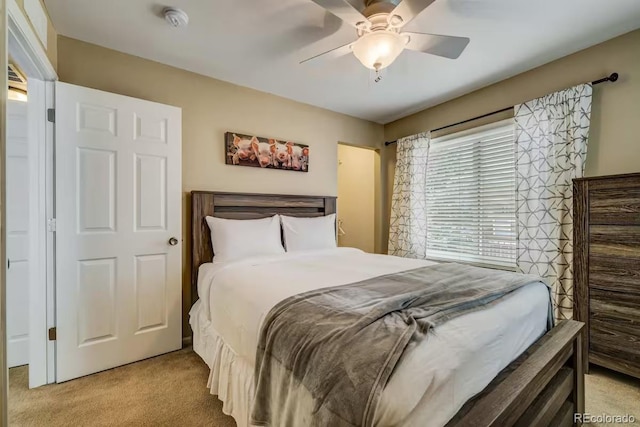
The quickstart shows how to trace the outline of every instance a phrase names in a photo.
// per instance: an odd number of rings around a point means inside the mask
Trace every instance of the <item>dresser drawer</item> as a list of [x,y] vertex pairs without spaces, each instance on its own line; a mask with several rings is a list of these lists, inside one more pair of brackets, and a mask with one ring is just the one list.
[[634,328],[636,333],[640,334],[640,294],[636,293],[627,293],[595,288],[590,288],[590,301],[589,308],[591,321],[595,320],[612,323],[616,322]]
[[619,257],[606,256],[602,256],[591,254],[589,258],[589,264],[588,268],[589,274],[588,280],[590,289],[599,289],[640,295],[640,259],[618,256]]
[[590,294],[589,352],[590,352],[590,361],[634,375],[640,374],[640,294],[618,292],[592,288]]
[[594,189],[589,192],[589,202],[590,224],[640,224],[640,187],[634,188],[618,188]]
[[593,225],[589,226],[590,254],[601,256],[623,257],[633,259],[640,260],[640,217],[638,223],[631,225]]
[[635,354],[624,351],[620,351],[617,347],[612,347],[598,342],[593,346],[591,346],[588,355],[588,362],[594,364],[604,367],[629,375],[640,378],[640,363],[637,359]]

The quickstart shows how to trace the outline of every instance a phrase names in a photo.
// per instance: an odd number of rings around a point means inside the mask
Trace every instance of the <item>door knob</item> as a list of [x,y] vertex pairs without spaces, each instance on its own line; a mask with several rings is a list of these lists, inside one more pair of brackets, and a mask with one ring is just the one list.
[[178,244],[178,239],[174,237],[171,237],[168,242],[170,244],[168,245],[174,246]]

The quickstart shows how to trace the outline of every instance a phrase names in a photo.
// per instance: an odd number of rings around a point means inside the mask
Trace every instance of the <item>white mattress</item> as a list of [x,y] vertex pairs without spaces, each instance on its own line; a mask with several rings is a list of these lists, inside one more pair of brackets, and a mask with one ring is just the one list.
[[[191,310],[191,323],[194,330],[194,349],[212,369],[208,387],[224,401],[223,411],[235,417],[239,426],[247,425],[252,389],[253,368],[259,331],[262,321],[273,306],[287,297],[313,289],[350,283],[381,275],[434,264],[428,261],[369,254],[350,248],[340,248],[333,250],[309,252],[256,258],[221,264],[205,264],[200,267],[198,279],[199,300]],[[498,304],[456,318],[433,329],[426,340],[407,349],[383,392],[376,414],[376,425],[443,426],[472,397],[486,387],[497,374],[545,332],[549,297],[547,287],[536,282],[506,296]]]

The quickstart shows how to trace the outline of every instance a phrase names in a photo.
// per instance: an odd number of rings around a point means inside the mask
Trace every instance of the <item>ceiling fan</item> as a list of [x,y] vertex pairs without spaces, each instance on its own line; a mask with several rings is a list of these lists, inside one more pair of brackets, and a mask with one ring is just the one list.
[[391,0],[364,0],[364,9],[361,13],[354,5],[363,0],[311,0],[357,29],[358,39],[354,42],[344,45],[302,61],[302,63],[319,59],[329,59],[336,58],[351,52],[364,66],[377,72],[389,66],[401,54],[404,49],[408,49],[452,59],[457,59],[469,43],[470,38],[410,32],[401,32],[402,28],[436,0],[402,0],[397,5]]

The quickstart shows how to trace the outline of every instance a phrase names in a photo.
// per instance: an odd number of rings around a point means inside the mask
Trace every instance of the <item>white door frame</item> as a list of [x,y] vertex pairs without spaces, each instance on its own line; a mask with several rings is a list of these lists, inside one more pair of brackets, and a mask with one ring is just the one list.
[[29,289],[29,387],[35,387],[55,381],[55,343],[48,340],[47,329],[54,326],[55,319],[54,282],[54,234],[47,230],[48,219],[53,217],[53,123],[47,122],[47,109],[54,106],[53,81],[57,80],[57,75],[34,31],[15,0],[7,0],[8,52],[28,79],[29,172],[30,188],[30,230],[32,230],[29,241],[30,272]]

